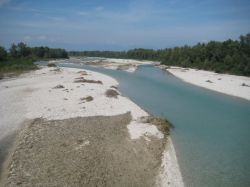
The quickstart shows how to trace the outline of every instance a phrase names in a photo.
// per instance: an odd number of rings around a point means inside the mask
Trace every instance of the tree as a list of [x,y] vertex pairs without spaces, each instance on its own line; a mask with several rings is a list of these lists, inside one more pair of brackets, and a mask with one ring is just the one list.
[[1,61],[5,60],[7,56],[7,52],[4,47],[0,46],[0,61]]
[[18,53],[16,44],[13,43],[11,46],[10,51],[10,55],[15,58],[16,57],[18,57]]
[[250,33],[243,36],[240,36],[240,40],[232,40],[230,39],[223,42],[211,41],[207,43],[199,43],[196,45],[162,49],[158,50],[140,48],[117,52],[118,51],[92,51],[70,52],[70,55],[87,56],[98,57],[121,58],[127,58],[145,60],[154,60],[161,61],[162,64],[169,65],[195,68],[215,71],[223,73],[230,73],[240,75],[245,75],[250,76]]
[[18,42],[17,48],[18,56],[21,57],[25,57],[29,56],[30,52],[30,48],[28,48],[26,44],[22,42],[20,42],[19,44]]
[[246,34],[246,36],[242,36],[241,34],[240,39],[241,44],[250,46],[250,33]]

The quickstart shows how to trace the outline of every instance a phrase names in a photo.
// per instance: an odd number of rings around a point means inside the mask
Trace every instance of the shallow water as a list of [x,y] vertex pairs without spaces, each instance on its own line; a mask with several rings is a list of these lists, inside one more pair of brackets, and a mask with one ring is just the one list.
[[167,118],[174,125],[171,134],[175,147],[184,182],[187,186],[202,187],[212,187],[216,186],[229,187],[245,187],[250,186],[250,103],[249,101],[229,96],[192,85],[184,82],[176,78],[172,75],[155,67],[146,65],[140,66],[136,72],[132,73],[121,71],[109,70],[101,68],[68,64],[61,64],[62,66],[75,67],[81,67],[107,74],[115,78],[119,81],[119,89],[123,94],[131,99],[145,110],[152,114]]

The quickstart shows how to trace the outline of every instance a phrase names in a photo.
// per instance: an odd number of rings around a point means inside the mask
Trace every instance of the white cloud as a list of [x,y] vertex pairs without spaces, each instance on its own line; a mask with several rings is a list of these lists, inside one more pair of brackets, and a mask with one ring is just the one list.
[[9,3],[11,0],[0,0],[0,7],[4,5]]

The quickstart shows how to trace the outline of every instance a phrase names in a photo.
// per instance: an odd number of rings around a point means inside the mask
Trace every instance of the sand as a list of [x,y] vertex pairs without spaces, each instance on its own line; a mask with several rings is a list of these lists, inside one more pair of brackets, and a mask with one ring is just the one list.
[[[42,68],[42,69],[23,75],[15,79],[8,79],[0,82],[0,96],[5,99],[0,101],[0,113],[1,117],[0,124],[0,150],[4,147],[1,143],[9,135],[13,133],[19,128],[21,124],[28,120],[32,120],[36,118],[50,120],[63,120],[81,117],[102,116],[116,116],[131,112],[131,120],[126,129],[128,137],[132,141],[139,141],[150,142],[154,140],[164,140],[163,134],[153,124],[142,124],[139,118],[149,115],[129,99],[119,94],[117,98],[107,97],[105,93],[109,88],[114,89],[118,86],[118,82],[114,79],[108,76],[94,72],[85,70],[69,68]],[[155,176],[155,183],[159,186],[168,186],[169,182],[173,186],[182,186],[183,184],[177,160],[175,154],[168,156],[162,155],[162,161],[165,165],[159,166],[158,173],[159,177]],[[76,78],[84,77],[85,80],[101,81],[101,84],[95,83],[75,82]],[[173,146],[165,146],[169,153],[174,151]],[[90,101],[82,99],[90,96],[94,99]],[[166,143],[172,145],[171,140]],[[85,142],[84,146],[88,144],[92,142]]]
[[188,68],[171,67],[167,69],[167,70],[175,76],[189,83],[206,88],[212,90],[226,94],[238,97],[245,99],[250,100],[250,77],[232,75],[215,73],[213,72]]
[[156,186],[166,186],[166,184],[169,186],[173,187],[177,187],[184,186],[184,185],[180,171],[181,170],[174,169],[176,168],[175,163],[178,163],[178,161],[176,157],[176,153],[171,138],[167,142],[165,150],[163,154],[163,157],[161,165],[161,169],[160,173],[157,177],[157,181]]
[[[104,93],[113,86],[117,86],[118,82],[114,79],[105,75],[98,73],[85,70],[87,74],[82,76],[79,69],[69,68],[61,68],[61,72],[50,72],[47,68],[36,72],[36,74],[33,78],[34,90],[30,96],[26,98],[27,113],[26,117],[30,119],[41,117],[48,119],[65,119],[74,117],[78,117],[102,115],[115,115],[124,113],[128,111],[131,111],[133,118],[135,119],[148,114],[127,98],[120,96],[117,98],[108,98]],[[84,77],[89,80],[102,81],[102,84],[88,83],[74,83],[75,78],[79,78],[80,77]],[[91,96],[95,99],[90,102],[81,101],[81,98]],[[65,87],[61,89],[54,89],[52,88],[58,85],[62,85]]]

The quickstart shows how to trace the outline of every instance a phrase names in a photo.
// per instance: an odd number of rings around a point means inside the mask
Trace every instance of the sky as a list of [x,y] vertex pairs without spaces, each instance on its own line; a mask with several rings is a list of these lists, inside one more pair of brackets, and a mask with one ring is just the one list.
[[9,48],[12,43],[24,42],[30,46],[44,46],[64,48],[68,50],[126,50],[136,48],[151,48],[155,49],[166,48],[185,45],[193,45],[199,42],[207,42],[211,40],[222,41],[230,38],[235,39],[250,32],[250,0],[34,0],[0,0],[0,45]]

